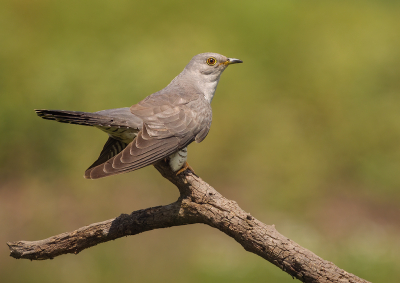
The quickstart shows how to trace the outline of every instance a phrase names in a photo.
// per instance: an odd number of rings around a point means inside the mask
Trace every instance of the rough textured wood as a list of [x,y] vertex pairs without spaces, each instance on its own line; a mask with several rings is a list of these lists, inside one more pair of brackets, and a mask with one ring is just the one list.
[[52,259],[57,256],[68,253],[78,253],[82,250],[101,243],[129,235],[133,235],[155,229],[197,223],[203,223],[216,228],[233,238],[247,250],[260,256],[282,269],[293,277],[305,282],[337,282],[344,283],[369,282],[339,268],[332,263],[321,258],[277,232],[274,226],[266,225],[241,209],[236,202],[225,198],[209,185],[196,175],[188,171],[176,176],[163,161],[154,166],[162,175],[178,187],[180,194],[179,200],[171,204],[135,211],[129,215],[123,214],[114,219],[89,225],[72,232],[60,234],[41,241],[20,241],[7,243],[11,251],[11,256],[15,258],[22,258],[34,260]]

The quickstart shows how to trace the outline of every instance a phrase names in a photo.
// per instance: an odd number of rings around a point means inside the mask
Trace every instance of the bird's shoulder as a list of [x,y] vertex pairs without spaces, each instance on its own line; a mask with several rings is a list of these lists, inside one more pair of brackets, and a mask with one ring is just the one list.
[[130,109],[131,113],[145,120],[151,117],[162,117],[176,114],[181,109],[197,111],[200,106],[206,106],[205,102],[204,95],[195,89],[184,88],[178,87],[169,87],[148,96],[137,104],[131,106]]
[[[150,136],[159,138],[163,138],[171,136],[183,136],[190,135],[196,137],[201,131],[201,136],[206,135],[209,129],[211,121],[211,109],[210,105],[205,99],[203,94],[194,90],[187,90],[183,92],[178,89],[170,89],[167,91],[160,91],[149,96],[135,105],[131,106],[130,111],[135,115],[141,118],[146,126]],[[201,140],[204,138],[196,138],[196,140]]]

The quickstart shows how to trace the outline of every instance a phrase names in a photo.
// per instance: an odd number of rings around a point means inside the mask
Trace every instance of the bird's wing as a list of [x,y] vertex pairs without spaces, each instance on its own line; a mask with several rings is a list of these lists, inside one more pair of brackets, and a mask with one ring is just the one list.
[[156,162],[185,147],[197,138],[198,133],[204,135],[205,128],[209,129],[209,123],[202,120],[208,118],[198,114],[195,108],[200,108],[204,105],[196,105],[205,103],[199,96],[188,99],[183,99],[177,95],[168,95],[152,97],[153,95],[131,107],[131,112],[143,120],[143,126],[134,140],[121,152],[103,164],[88,169],[85,173],[85,178],[95,179],[126,172],[136,170]]
[[88,169],[88,170],[92,168],[102,164],[108,160],[115,156],[119,153],[124,149],[125,149],[128,144],[119,140],[109,137],[102,150],[99,157],[98,158]]

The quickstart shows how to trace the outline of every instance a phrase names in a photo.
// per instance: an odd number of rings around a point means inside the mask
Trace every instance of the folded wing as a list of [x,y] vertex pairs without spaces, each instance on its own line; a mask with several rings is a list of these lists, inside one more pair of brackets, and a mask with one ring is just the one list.
[[190,99],[184,99],[177,95],[155,95],[150,96],[144,100],[137,104],[132,106],[130,110],[135,116],[140,117],[143,121],[143,126],[134,140],[130,143],[120,152],[102,164],[93,164],[85,173],[85,178],[95,179],[131,171],[136,170],[154,163],[185,147],[195,140],[198,140],[200,133],[202,140],[208,132],[211,121],[211,118],[206,115],[200,115],[196,110],[198,103],[204,103],[198,96],[191,95]]

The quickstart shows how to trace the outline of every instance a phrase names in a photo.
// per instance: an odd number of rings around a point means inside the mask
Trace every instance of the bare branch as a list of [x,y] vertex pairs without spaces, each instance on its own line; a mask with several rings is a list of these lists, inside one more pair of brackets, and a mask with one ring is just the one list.
[[304,282],[364,282],[368,282],[337,267],[333,263],[326,261],[277,232],[274,226],[267,225],[259,221],[241,209],[236,202],[226,199],[207,183],[197,176],[189,171],[176,176],[165,162],[160,162],[154,166],[162,175],[176,185],[181,193],[177,201],[169,205],[150,208],[133,212],[129,215],[123,214],[113,219],[83,227],[75,231],[54,236],[44,240],[31,242],[25,241],[11,242],[7,243],[11,251],[11,256],[15,258],[24,258],[34,260],[50,259],[62,254],[71,253],[77,253],[89,247],[125,236],[132,235],[155,229],[197,223],[204,223],[216,228],[233,238],[248,251],[257,254],[280,268],[292,276]]
[[150,230],[180,225],[175,221],[176,215],[179,213],[180,205],[178,201],[169,205],[154,207],[133,212],[129,215],[123,214],[116,218],[89,225],[72,232],[63,233],[40,241],[27,241],[9,242],[7,243],[11,251],[11,256],[18,259],[21,258],[33,260],[41,260],[50,259],[63,254],[72,253],[76,254],[85,249],[107,241],[114,240],[121,237],[138,234]]

